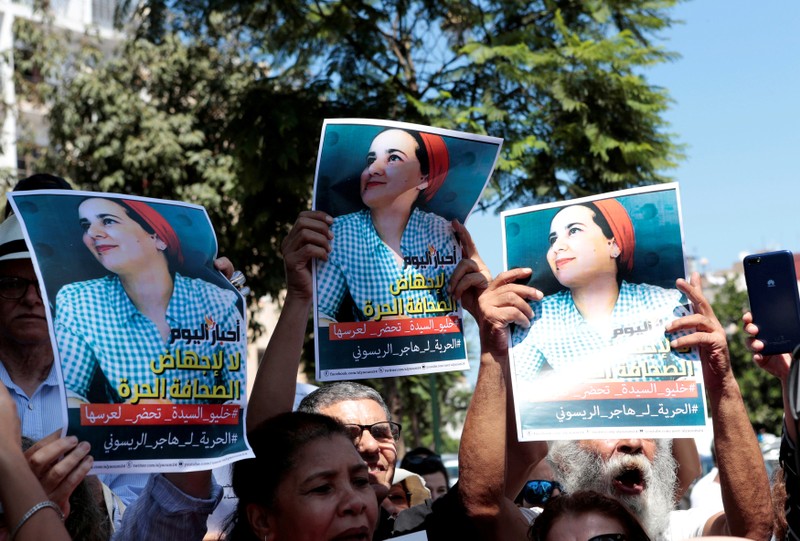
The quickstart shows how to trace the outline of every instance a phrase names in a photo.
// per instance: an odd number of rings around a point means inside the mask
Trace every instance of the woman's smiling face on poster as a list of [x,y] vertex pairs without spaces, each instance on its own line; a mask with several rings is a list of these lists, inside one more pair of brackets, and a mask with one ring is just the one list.
[[110,200],[95,198],[84,201],[79,207],[80,223],[84,231],[83,242],[99,262],[108,270],[118,274],[127,270],[134,270],[145,267],[153,262],[153,258],[162,253],[159,247],[160,240],[154,235],[148,234],[141,225],[132,219],[124,207]]
[[383,208],[398,203],[404,208],[411,208],[421,190],[427,186],[427,175],[423,175],[417,155],[418,144],[412,135],[402,130],[392,129],[378,134],[372,141],[367,158],[367,165],[361,175],[361,194],[363,202],[371,209]]
[[594,211],[584,206],[576,205],[564,208],[556,214],[551,223],[549,238],[550,247],[547,253],[547,259],[551,270],[559,283],[570,288],[587,285],[600,276],[609,275],[616,277],[617,271],[616,257],[620,254],[614,239],[606,238],[601,229],[594,221]]

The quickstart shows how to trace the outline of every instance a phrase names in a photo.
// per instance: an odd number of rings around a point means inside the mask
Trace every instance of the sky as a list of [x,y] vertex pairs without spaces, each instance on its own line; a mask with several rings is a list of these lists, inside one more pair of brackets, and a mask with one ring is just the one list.
[[[665,47],[682,55],[678,60],[652,68],[643,74],[652,84],[666,88],[675,102],[665,116],[676,142],[686,145],[686,159],[670,174],[680,185],[685,255],[706,261],[705,271],[727,270],[746,253],[783,249],[800,252],[800,174],[796,165],[800,157],[800,0],[765,0],[758,2],[739,0],[695,0],[679,4],[673,11],[674,17],[682,21],[662,34]],[[466,223],[493,275],[503,270],[499,215],[475,213]]]

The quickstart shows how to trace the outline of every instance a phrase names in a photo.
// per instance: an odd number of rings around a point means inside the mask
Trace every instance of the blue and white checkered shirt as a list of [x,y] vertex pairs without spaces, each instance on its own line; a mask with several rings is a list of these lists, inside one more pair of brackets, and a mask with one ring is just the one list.
[[[405,260],[410,261],[412,257],[427,262],[419,264],[404,264],[397,261],[393,251],[382,241],[374,227],[369,210],[364,210],[335,218],[332,227],[333,234],[332,249],[327,262],[319,262],[316,270],[319,316],[334,321],[348,289],[356,306],[355,321],[373,320],[378,306],[390,304],[399,299],[404,309],[402,315],[413,317],[429,317],[443,313],[410,313],[404,308],[448,301],[447,285],[461,254],[450,223],[442,217],[414,208],[401,238],[401,250]],[[397,295],[391,294],[390,287],[402,279],[410,285],[416,276],[436,280],[443,271],[444,287],[436,289],[403,290]],[[452,257],[452,264],[435,265],[436,257]],[[454,302],[452,312],[457,310]]]
[[683,295],[678,289],[668,289],[646,284],[632,284],[622,281],[619,295],[609,319],[601,324],[593,324],[586,321],[575,306],[569,289],[547,296],[541,301],[530,303],[534,312],[529,329],[516,326],[512,332],[512,355],[517,380],[530,381],[543,369],[548,367],[558,371],[573,370],[577,378],[600,379],[622,377],[629,381],[660,379],[646,376],[640,368],[640,377],[622,376],[620,372],[633,373],[633,366],[645,363],[656,371],[679,360],[695,361],[700,359],[695,350],[677,351],[669,349],[669,341],[691,333],[684,331],[674,334],[663,331],[668,322],[691,313]]
[[[245,340],[213,343],[211,339],[199,341],[180,339],[165,343],[155,324],[136,308],[126,293],[117,275],[69,284],[59,291],[56,298],[56,333],[67,390],[85,398],[95,369],[99,367],[113,389],[118,390],[124,379],[130,390],[145,385],[154,390],[159,387],[159,379],[166,379],[166,388],[170,390],[177,380],[181,389],[196,382],[198,386],[206,385],[210,391],[216,384],[229,388],[229,382],[239,381],[240,397],[233,397],[238,403],[244,398],[246,353]],[[187,329],[193,331],[206,327],[206,318],[210,317],[221,331],[237,331],[241,337],[245,336],[243,320],[236,305],[236,294],[201,279],[192,279],[175,274],[173,293],[167,309],[166,318],[171,329]],[[178,349],[185,360],[188,352],[194,352],[200,358],[223,354],[225,368],[218,370],[168,368],[158,375],[151,367],[163,355],[178,355]],[[164,398],[175,404],[221,402],[217,400],[174,398],[171,394]],[[228,369],[238,354],[239,368],[235,372]]]

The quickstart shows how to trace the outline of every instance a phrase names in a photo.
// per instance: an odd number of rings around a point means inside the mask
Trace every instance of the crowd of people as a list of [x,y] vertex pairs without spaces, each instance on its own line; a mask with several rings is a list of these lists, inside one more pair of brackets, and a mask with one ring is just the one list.
[[[701,361],[714,433],[719,503],[678,510],[677,503],[700,473],[697,452],[683,440],[636,439],[518,442],[513,416],[508,347],[515,329],[528,329],[534,316],[530,302],[542,300],[542,292],[526,284],[530,269],[514,269],[492,277],[463,224],[452,223],[464,256],[453,271],[448,290],[477,321],[480,335],[480,368],[460,442],[458,482],[452,488],[440,457],[428,449],[414,449],[400,460],[397,444],[402,431],[378,391],[353,381],[322,385],[293,409],[295,382],[313,302],[312,260],[329,261],[333,219],[321,211],[302,212],[282,244],[286,276],[286,295],[280,317],[262,359],[248,401],[246,427],[255,457],[234,463],[231,482],[238,502],[220,538],[226,540],[383,540],[423,531],[429,540],[473,539],[554,541],[677,540],[708,536],[729,536],[755,540],[796,539],[800,518],[795,444],[798,432],[790,414],[789,355],[762,356],[757,328],[748,313],[742,317],[755,362],[782,382],[787,413],[782,447],[786,512],[774,514],[770,480],[731,365],[726,335],[702,290],[698,274],[675,283],[694,309],[666,326],[674,348],[697,347]],[[72,437],[59,437],[61,405],[42,295],[16,218],[12,213],[0,226],[0,433],[0,499],[3,507],[1,539],[201,540],[206,534],[207,519],[223,496],[210,471],[142,475],[88,476],[93,463],[89,445]],[[21,184],[17,189],[35,189],[58,178],[38,177]],[[216,265],[227,277],[233,275],[233,265],[223,257]],[[68,517],[86,513],[95,518],[71,524]],[[22,435],[38,441],[23,452]]]

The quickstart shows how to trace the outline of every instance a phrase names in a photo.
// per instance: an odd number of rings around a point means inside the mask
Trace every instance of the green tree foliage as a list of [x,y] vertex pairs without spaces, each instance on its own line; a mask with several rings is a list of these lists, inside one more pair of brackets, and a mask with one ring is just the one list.
[[231,25],[242,30],[282,76],[303,84],[314,81],[329,90],[323,98],[352,114],[402,119],[504,137],[506,144],[487,204],[530,204],[664,181],[664,173],[679,156],[679,149],[671,140],[661,116],[670,101],[665,90],[649,85],[642,73],[644,68],[673,58],[651,40],[672,23],[667,11],[677,0],[576,1],[572,0],[411,1],[333,0],[275,0],[269,1],[209,0],[203,15],[197,15],[197,1],[178,1],[199,28],[216,12],[223,12]]
[[176,30],[155,43],[141,38],[124,42],[115,54],[106,58],[94,38],[62,36],[50,28],[17,19],[16,36],[25,54],[17,64],[20,76],[35,70],[41,77],[18,77],[18,92],[31,101],[49,104],[50,143],[38,168],[63,175],[84,189],[121,192],[193,202],[206,206],[219,238],[222,252],[246,271],[252,290],[276,296],[283,286],[283,271],[278,246],[300,209],[307,207],[319,125],[319,101],[313,88],[298,90],[283,88],[265,76],[265,69],[249,58],[236,38],[217,35],[218,28],[208,28],[207,34],[188,40]]
[[[18,79],[18,92],[30,100],[50,106],[51,142],[40,167],[70,178],[81,187],[192,201],[208,208],[223,252],[245,270],[253,291],[277,295],[284,281],[278,246],[300,210],[308,207],[322,118],[330,117],[374,117],[409,121],[504,137],[505,145],[485,206],[532,204],[668,180],[664,173],[681,156],[661,116],[670,101],[666,91],[648,83],[642,71],[672,57],[653,40],[673,23],[668,11],[678,0],[260,0],[149,0],[143,2],[121,1],[119,14],[134,13],[130,37],[111,55],[90,36],[67,36],[44,24],[17,23],[17,71],[41,76]],[[413,445],[425,442],[431,427],[425,378],[404,378],[376,383],[394,405],[402,402]],[[451,404],[463,405],[462,397],[447,397],[453,382],[442,375],[439,400],[446,418]]]
[[781,385],[777,379],[757,366],[752,360],[752,355],[746,348],[746,335],[742,328],[741,316],[749,307],[747,292],[737,288],[734,280],[729,280],[715,292],[712,304],[718,318],[727,331],[733,371],[739,384],[750,419],[755,428],[765,428],[773,434],[781,434],[783,407]]

